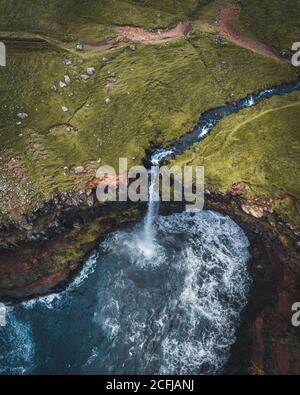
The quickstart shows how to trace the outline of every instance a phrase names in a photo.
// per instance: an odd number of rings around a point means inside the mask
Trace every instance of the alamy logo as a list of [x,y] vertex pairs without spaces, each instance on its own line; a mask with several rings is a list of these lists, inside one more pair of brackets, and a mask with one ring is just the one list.
[[6,48],[4,43],[2,42],[0,42],[0,66],[5,67],[6,65]]
[[199,211],[203,209],[204,205],[204,166],[185,166],[182,168],[178,166],[169,167],[154,164],[149,171],[143,166],[134,166],[128,170],[127,162],[127,158],[119,158],[119,170],[118,174],[112,166],[102,166],[97,170],[96,177],[98,179],[96,192],[97,200],[103,203],[108,201],[113,202],[119,201],[122,202],[128,201],[137,202],[139,201],[146,202],[150,201],[155,202],[161,201],[166,202],[174,201],[179,202],[184,201],[190,204],[185,207],[189,211]]
[[292,51],[296,51],[294,55],[292,57],[292,65],[296,67],[299,67],[300,65],[300,42],[295,42],[292,47]]
[[292,325],[295,327],[299,327],[300,325],[300,302],[295,302],[292,307],[292,311],[295,312],[292,317]]
[[0,327],[6,325],[6,308],[4,304],[2,303],[0,303]]

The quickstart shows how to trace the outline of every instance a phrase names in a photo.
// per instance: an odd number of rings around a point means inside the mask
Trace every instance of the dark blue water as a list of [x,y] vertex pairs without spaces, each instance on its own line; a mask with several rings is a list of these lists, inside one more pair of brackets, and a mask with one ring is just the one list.
[[231,346],[235,340],[235,331],[239,324],[240,312],[246,304],[250,281],[248,271],[249,243],[243,231],[229,218],[213,212],[204,211],[197,214],[185,213],[157,218],[154,224],[153,254],[149,255],[145,251],[143,238],[144,224],[139,224],[128,229],[113,233],[101,244],[97,255],[91,257],[77,279],[63,292],[8,307],[6,327],[0,328],[0,372],[15,374],[35,373],[128,374],[219,373],[229,356]]

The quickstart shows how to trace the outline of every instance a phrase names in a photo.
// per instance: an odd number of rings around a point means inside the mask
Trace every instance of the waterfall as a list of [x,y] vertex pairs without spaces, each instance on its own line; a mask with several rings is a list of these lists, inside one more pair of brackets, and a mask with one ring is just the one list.
[[155,233],[154,226],[154,222],[158,215],[159,209],[159,190],[158,185],[159,167],[156,165],[151,167],[150,175],[151,177],[149,191],[149,195],[148,210],[145,218],[144,227],[144,242],[146,255],[153,256],[154,244]]
[[137,243],[144,256],[150,258],[154,255],[155,249],[155,222],[158,216],[159,210],[159,167],[162,161],[171,155],[178,155],[184,152],[198,142],[204,139],[211,132],[221,119],[239,111],[254,106],[261,101],[277,95],[283,95],[300,89],[300,79],[292,83],[265,89],[255,94],[252,94],[234,103],[224,105],[203,113],[196,128],[189,133],[185,134],[180,140],[172,144],[172,147],[168,149],[160,149],[154,150],[151,156],[151,169],[149,172],[150,179],[148,210],[145,219],[141,237]]
[[154,255],[155,249],[155,229],[154,225],[159,213],[159,204],[160,200],[159,191],[159,166],[163,159],[172,154],[174,150],[160,149],[155,151],[154,151],[151,157],[151,168],[149,172],[150,179],[149,192],[148,208],[144,223],[142,238],[140,242],[139,241],[139,246],[145,256],[150,258]]

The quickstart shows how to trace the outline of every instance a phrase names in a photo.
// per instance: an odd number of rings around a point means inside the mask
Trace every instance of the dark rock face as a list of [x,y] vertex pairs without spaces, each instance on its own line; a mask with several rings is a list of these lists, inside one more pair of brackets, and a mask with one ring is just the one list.
[[254,235],[251,245],[252,259],[251,272],[253,283],[247,307],[242,316],[242,324],[239,330],[238,339],[232,349],[231,357],[225,371],[230,374],[290,374],[299,372],[297,365],[300,356],[297,349],[290,346],[288,341],[300,342],[299,331],[291,325],[292,312],[291,308],[299,296],[300,282],[300,275],[294,272],[283,263],[278,252],[267,238],[257,242]]
[[[300,293],[300,275],[299,264],[300,258],[296,251],[283,245],[267,222],[263,222],[240,209],[241,202],[233,196],[224,198],[220,196],[212,196],[212,200],[208,201],[208,205],[230,215],[244,230],[250,240],[252,261],[251,270],[253,281],[248,303],[242,315],[242,323],[237,336],[237,341],[233,347],[231,357],[224,371],[229,374],[299,374],[300,368],[300,334],[298,329],[291,324],[292,313],[292,305],[298,301]],[[282,234],[288,234],[294,240],[297,236],[291,234],[288,224],[282,224]]]
[[24,220],[24,224],[12,224],[0,230],[0,297],[2,301],[26,298],[61,289],[81,265],[85,259],[98,245],[100,240],[108,233],[137,219],[142,211],[142,206],[125,203],[117,203],[113,205],[101,204],[96,202],[92,205],[88,203],[91,196],[68,195],[63,194],[56,196],[53,200]]

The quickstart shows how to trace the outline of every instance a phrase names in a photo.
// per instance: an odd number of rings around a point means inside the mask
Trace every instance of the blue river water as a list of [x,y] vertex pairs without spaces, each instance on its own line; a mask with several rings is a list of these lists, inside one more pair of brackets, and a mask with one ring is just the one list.
[[177,155],[182,153],[189,148],[195,143],[204,139],[222,119],[228,116],[247,108],[253,107],[262,101],[270,98],[274,96],[282,96],[300,90],[300,79],[291,83],[265,89],[259,92],[246,97],[233,103],[229,103],[224,105],[207,111],[202,114],[198,124],[191,132],[187,133],[178,141],[170,145],[170,149],[172,150],[172,155]]

